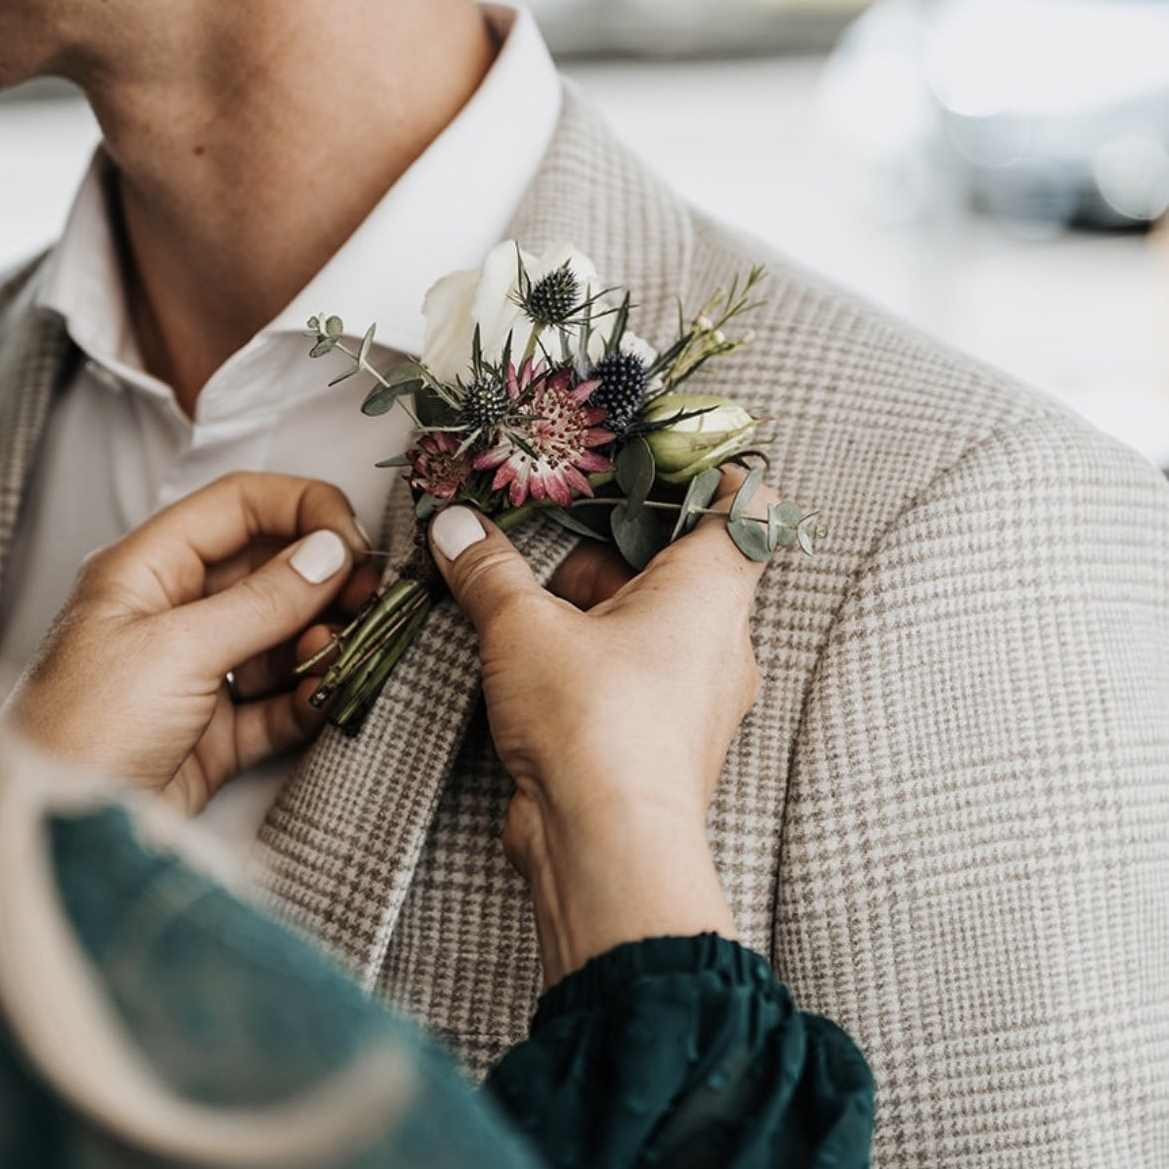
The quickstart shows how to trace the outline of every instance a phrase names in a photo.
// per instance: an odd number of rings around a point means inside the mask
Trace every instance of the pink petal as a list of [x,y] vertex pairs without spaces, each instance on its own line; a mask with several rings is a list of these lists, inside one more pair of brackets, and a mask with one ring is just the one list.
[[508,461],[501,464],[498,468],[492,482],[492,490],[499,490],[510,483],[516,478],[517,472],[516,464],[513,462]]
[[511,484],[509,490],[509,502],[516,507],[522,506],[527,497],[530,473],[530,465],[525,461],[518,469],[517,475]]
[[613,432],[604,429],[596,428],[590,428],[585,432],[584,439],[584,445],[591,447],[604,445],[614,440],[616,436]]
[[516,367],[512,361],[507,369],[506,386],[509,397],[514,400],[518,397],[521,391],[517,379]]
[[566,508],[572,502],[572,493],[559,468],[545,476],[545,481],[549,494],[555,502]]
[[588,426],[592,426],[604,420],[608,417],[608,410],[603,407],[591,407],[582,410],[580,415],[583,422]]
[[594,491],[590,482],[576,467],[567,463],[561,470],[564,477],[568,484],[577,494],[593,498]]
[[512,453],[512,448],[506,444],[500,444],[495,447],[485,451],[475,457],[472,464],[475,470],[486,470],[495,468],[505,461]]
[[585,403],[600,383],[600,379],[593,379],[581,383],[572,391],[571,396],[574,402],[579,403]]
[[530,487],[531,497],[538,501],[542,501],[546,499],[548,494],[547,490],[549,478],[549,473],[538,468],[531,476]]
[[610,470],[612,465],[609,459],[592,451],[584,451],[574,458],[574,462],[577,467],[586,472],[602,472]]

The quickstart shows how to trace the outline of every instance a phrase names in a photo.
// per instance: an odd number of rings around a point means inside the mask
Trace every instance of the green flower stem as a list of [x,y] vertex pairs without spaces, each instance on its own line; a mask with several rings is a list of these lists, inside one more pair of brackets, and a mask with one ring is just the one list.
[[[586,506],[615,506],[628,502],[623,496],[615,498],[584,498],[573,501],[570,505],[570,510]],[[645,500],[641,506],[653,509],[675,511],[679,511],[683,508],[681,504],[662,501]],[[729,514],[725,511],[702,507],[694,507],[689,510],[694,513],[719,516],[725,519]],[[746,515],[741,517],[746,520],[766,525],[769,520],[759,517]]]
[[348,690],[355,679],[360,677],[370,663],[377,660],[386,643],[406,625],[417,611],[430,603],[424,586],[417,580],[400,580],[386,590],[356,623],[350,639],[340,642],[341,652],[338,659],[328,671],[310,700],[318,709],[331,702],[339,690]]
[[382,653],[371,661],[360,677],[349,684],[339,696],[338,708],[331,721],[350,737],[357,733],[366,715],[398,662],[412,643],[429,613],[430,605],[428,601],[414,613],[413,617],[383,649]]

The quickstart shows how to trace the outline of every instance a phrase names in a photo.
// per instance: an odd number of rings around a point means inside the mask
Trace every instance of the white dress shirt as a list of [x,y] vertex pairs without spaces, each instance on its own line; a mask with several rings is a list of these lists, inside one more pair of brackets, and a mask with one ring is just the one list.
[[[314,313],[338,314],[356,340],[374,320],[378,322],[376,359],[392,366],[394,354],[417,354],[422,343],[424,294],[436,280],[452,270],[476,267],[503,237],[551,139],[560,112],[561,82],[533,20],[525,11],[492,6],[484,9],[500,37],[501,51],[477,92],[425,152],[390,189],[345,244],[283,311],[216,371],[198,395],[194,419],[184,415],[171,388],[144,370],[131,326],[107,200],[108,161],[99,149],[78,192],[61,239],[38,274],[37,302],[62,316],[84,359],[57,402],[19,526],[0,604],[0,700],[28,661],[67,596],[82,557],[126,533],[163,507],[233,469],[275,471],[325,479],[341,487],[376,540],[392,471],[375,469],[374,462],[405,450],[410,428],[402,410],[372,420],[359,413],[369,380],[358,376],[329,389],[326,384],[341,366],[336,358],[308,360],[305,321]],[[230,839],[251,841],[290,764],[285,760],[230,784],[210,805],[207,821]]]

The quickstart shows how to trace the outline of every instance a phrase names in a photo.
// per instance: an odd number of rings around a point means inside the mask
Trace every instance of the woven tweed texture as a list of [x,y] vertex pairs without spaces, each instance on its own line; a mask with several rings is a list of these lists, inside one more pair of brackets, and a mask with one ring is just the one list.
[[[814,558],[781,557],[764,576],[752,622],[763,690],[732,749],[709,822],[713,848],[745,942],[767,954],[805,1007],[831,1015],[855,1035],[878,1077],[878,1123],[873,1163],[883,1169],[1162,1169],[1169,1164],[1169,487],[1156,469],[1041,396],[911,333],[685,207],[569,92],[558,134],[512,231],[529,248],[571,240],[639,301],[638,332],[665,341],[679,292],[690,306],[756,259],[769,260],[768,306],[754,322],[756,342],[712,371],[702,388],[737,396],[771,421],[774,482],[784,497],[820,509],[831,533]],[[497,841],[511,784],[493,754],[479,699],[473,632],[449,604],[437,610],[355,741],[329,733],[304,758],[262,831],[264,869],[276,903],[342,954],[368,986],[407,1007],[446,1036],[475,1074],[524,1033],[541,983],[529,901]],[[10,306],[0,339],[0,569],[62,345],[51,329],[31,336]],[[540,525],[517,539],[545,580],[572,543],[560,529]],[[409,502],[399,490],[386,510],[389,536],[410,540]]]

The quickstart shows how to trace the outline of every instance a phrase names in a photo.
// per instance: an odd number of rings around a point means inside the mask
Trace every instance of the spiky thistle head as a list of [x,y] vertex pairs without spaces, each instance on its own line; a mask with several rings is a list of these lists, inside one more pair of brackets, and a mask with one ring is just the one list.
[[570,322],[580,307],[580,284],[568,260],[561,266],[552,270],[538,280],[521,289],[520,299],[525,313],[536,326],[541,327],[564,325]]
[[648,384],[648,375],[645,363],[636,353],[613,350],[601,358],[588,376],[599,383],[591,398],[592,404],[607,409],[607,426],[618,434],[623,433],[635,419],[642,405]]
[[459,420],[470,431],[492,432],[507,416],[512,407],[511,400],[502,379],[482,376],[464,390]]

